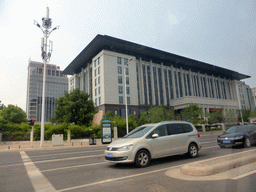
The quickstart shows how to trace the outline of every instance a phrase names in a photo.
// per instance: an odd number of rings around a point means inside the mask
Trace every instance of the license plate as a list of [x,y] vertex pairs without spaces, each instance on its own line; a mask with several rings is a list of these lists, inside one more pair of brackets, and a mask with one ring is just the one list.
[[107,153],[107,157],[113,157],[113,154]]
[[223,141],[223,143],[230,143],[229,139],[228,141]]

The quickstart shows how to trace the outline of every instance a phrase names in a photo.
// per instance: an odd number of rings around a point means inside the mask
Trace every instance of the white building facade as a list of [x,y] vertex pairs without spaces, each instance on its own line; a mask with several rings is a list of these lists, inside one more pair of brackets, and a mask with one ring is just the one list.
[[[129,112],[138,115],[141,110],[154,106],[162,105],[167,107],[172,106],[177,110],[181,110],[189,104],[197,104],[202,107],[204,112],[209,112],[215,108],[224,109],[224,112],[241,108],[250,108],[254,107],[250,88],[239,80],[250,77],[245,75],[226,69],[197,61],[136,44],[111,37],[98,35],[71,63],[63,72],[72,75],[69,83],[71,92],[74,88],[78,88],[90,94],[97,108],[105,113],[109,110],[113,111],[117,115],[125,116],[125,81],[126,87],[127,101]],[[238,85],[244,88],[237,89]]]

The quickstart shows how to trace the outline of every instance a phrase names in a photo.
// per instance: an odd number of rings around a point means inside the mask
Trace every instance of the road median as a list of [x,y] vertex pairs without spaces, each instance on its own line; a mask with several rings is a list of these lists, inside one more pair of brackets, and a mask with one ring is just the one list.
[[219,173],[233,169],[237,167],[251,163],[256,162],[256,149],[255,149],[247,151],[241,152],[235,154],[227,155],[207,160],[187,164],[181,167],[181,172],[184,174],[192,176],[207,176]]

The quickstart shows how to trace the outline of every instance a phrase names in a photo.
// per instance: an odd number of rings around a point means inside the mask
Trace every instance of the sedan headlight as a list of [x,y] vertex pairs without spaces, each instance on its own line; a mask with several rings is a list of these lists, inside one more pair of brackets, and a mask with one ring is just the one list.
[[132,144],[130,145],[123,146],[118,148],[117,151],[127,151],[131,149],[133,145]]
[[233,139],[241,139],[245,136],[238,136]]

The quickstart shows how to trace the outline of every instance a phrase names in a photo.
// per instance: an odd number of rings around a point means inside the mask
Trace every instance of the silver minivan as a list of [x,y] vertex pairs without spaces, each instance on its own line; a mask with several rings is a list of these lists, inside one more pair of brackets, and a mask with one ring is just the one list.
[[122,138],[115,141],[108,145],[105,151],[105,159],[110,162],[117,163],[131,163],[135,162],[138,167],[145,167],[149,165],[151,159],[169,156],[186,153],[191,157],[196,157],[198,153],[202,146],[199,139],[200,136],[193,124],[187,122],[179,121],[165,121],[165,122],[146,124],[136,128],[132,131]]

